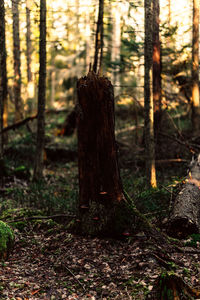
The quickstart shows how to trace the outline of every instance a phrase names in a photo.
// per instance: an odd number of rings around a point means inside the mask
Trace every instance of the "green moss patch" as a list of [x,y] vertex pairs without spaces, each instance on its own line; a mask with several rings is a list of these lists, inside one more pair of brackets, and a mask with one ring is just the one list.
[[7,259],[13,248],[14,244],[14,235],[12,229],[5,223],[1,221],[0,222],[0,260],[3,260]]

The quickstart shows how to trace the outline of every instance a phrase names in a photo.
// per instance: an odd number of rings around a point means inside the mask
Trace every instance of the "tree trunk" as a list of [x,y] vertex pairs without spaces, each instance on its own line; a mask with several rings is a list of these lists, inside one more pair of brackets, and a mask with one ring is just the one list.
[[78,148],[79,170],[79,199],[80,223],[81,232],[85,234],[113,234],[117,233],[117,222],[121,223],[117,215],[118,208],[124,201],[122,186],[118,165],[116,146],[114,132],[114,99],[113,88],[110,81],[104,77],[100,77],[93,72],[89,72],[87,77],[81,78],[78,82]]
[[[120,56],[121,36],[121,13],[119,5],[121,4],[115,2],[111,3],[112,7],[112,16],[113,20],[112,25],[112,45],[111,60],[114,64],[115,63],[113,67],[112,68],[112,83],[114,86],[114,91],[115,97],[119,96],[120,92],[120,65],[119,67],[120,60]],[[115,65],[116,63],[119,65]]]
[[97,24],[96,33],[95,49],[94,62],[93,67],[93,71],[96,73],[101,70],[103,54],[103,23],[104,5],[104,0],[99,0],[99,11]]
[[152,4],[153,4],[152,0],[145,0],[145,44],[144,48],[145,70],[144,96],[145,100],[145,136],[146,158],[146,171],[147,181],[150,186],[156,187],[156,178],[155,159],[155,155],[154,132],[154,114],[153,107],[152,84],[152,56],[153,52],[152,35]]
[[[86,36],[85,45],[85,68],[86,72],[88,72],[91,61],[91,34],[90,17],[90,11],[88,8],[87,11],[85,13],[85,32]],[[91,0],[87,1],[88,5],[89,7],[91,4]]]
[[[5,124],[4,119],[4,111],[5,103],[7,103],[7,76],[6,57],[6,50],[5,31],[5,13],[4,0],[0,0],[0,21],[1,19],[0,26],[0,129],[1,133]],[[0,159],[4,158],[3,157],[4,136],[4,135],[0,135]]]
[[39,72],[39,77],[38,100],[38,116],[37,121],[38,119],[37,128],[37,136],[36,155],[34,173],[34,180],[38,180],[42,177],[43,171],[44,146],[45,128],[45,113],[46,91],[46,0],[40,0],[40,35],[39,58],[40,65]]
[[154,113],[159,114],[161,111],[161,51],[160,42],[159,25],[160,21],[159,20],[160,11],[159,0],[153,0],[153,95],[154,109]]
[[200,130],[200,117],[199,96],[199,0],[193,0],[193,27],[192,48],[192,80],[193,84],[192,89],[192,108],[193,106],[192,113],[192,119],[193,131],[195,132]]
[[12,4],[13,24],[13,47],[14,67],[14,89],[15,109],[15,121],[18,121],[23,118],[22,110],[21,93],[21,70],[20,49],[20,44],[19,23],[19,11],[18,7],[19,3],[19,0],[12,0]]
[[[0,52],[0,131],[2,132],[5,123],[4,122],[4,109],[5,105],[7,102],[7,78],[6,57],[6,50],[5,29],[5,11],[4,0],[0,0]],[[5,169],[3,157],[4,159],[3,151],[4,153],[4,145],[5,135],[1,134],[3,135],[0,135],[0,186],[2,187],[4,183],[4,182]]]
[[183,238],[193,233],[199,233],[200,225],[200,155],[197,160],[191,163],[191,169],[187,178],[184,185],[176,197],[173,204],[173,208],[170,217],[168,230],[169,234],[175,237]]
[[30,9],[30,0],[26,0],[26,24],[27,28],[26,35],[26,50],[27,68],[27,96],[28,112],[29,114],[32,113],[32,104],[34,96],[34,89],[33,76],[31,68],[31,58],[32,52],[31,33],[31,28]]

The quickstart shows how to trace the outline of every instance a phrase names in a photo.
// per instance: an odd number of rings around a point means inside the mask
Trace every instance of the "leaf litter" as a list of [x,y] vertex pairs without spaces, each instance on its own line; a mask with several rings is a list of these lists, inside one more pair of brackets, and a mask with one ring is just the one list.
[[186,282],[199,290],[200,288],[199,274],[200,268],[199,262],[200,258],[200,253],[193,248],[193,251],[188,251],[188,246],[185,253],[171,253],[166,256],[159,253],[154,246],[146,239],[139,240],[138,236],[121,240],[103,239],[78,236],[67,232],[64,227],[57,228],[53,231],[48,231],[41,227],[33,230],[30,225],[30,229],[23,233],[15,229],[16,241],[14,251],[9,260],[1,264],[0,269],[0,299],[33,300],[42,299],[46,300],[73,299],[138,299],[153,299],[152,292],[161,273],[165,268],[161,262],[165,260],[166,266],[169,266],[175,273],[183,278]]

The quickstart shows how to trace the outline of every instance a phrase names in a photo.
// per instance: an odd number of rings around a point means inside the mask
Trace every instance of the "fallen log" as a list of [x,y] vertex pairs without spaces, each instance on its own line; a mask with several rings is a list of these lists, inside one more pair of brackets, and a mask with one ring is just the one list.
[[180,238],[184,238],[191,234],[200,232],[200,154],[197,159],[192,161],[190,167],[190,171],[183,185],[178,194],[175,198],[169,220],[168,227],[168,231],[169,235]]

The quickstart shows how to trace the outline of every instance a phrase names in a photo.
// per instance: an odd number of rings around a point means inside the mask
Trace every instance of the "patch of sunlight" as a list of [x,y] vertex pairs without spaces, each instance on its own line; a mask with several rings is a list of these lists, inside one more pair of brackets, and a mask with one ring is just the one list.
[[118,105],[129,105],[133,103],[133,98],[131,97],[120,97],[120,98],[117,102]]

